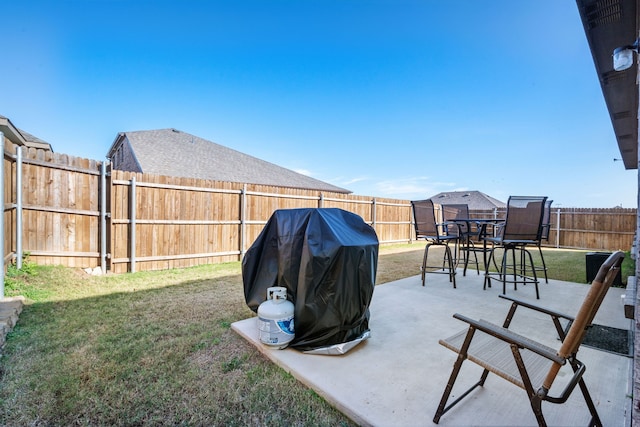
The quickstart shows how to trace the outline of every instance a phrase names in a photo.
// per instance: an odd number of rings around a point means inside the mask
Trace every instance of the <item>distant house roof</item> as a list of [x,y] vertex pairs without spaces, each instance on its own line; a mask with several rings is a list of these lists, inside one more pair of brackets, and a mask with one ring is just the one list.
[[[161,175],[276,186],[293,188],[310,189],[343,193],[352,193],[350,191],[296,172],[176,129],[161,129],[157,130],[122,132],[118,134],[107,155],[114,164],[114,168]],[[124,162],[114,162],[114,156],[121,149],[122,145],[129,143],[130,153],[125,154],[135,157],[127,160],[133,167],[122,168],[117,165]]]
[[41,149],[49,151],[53,151],[51,144],[25,131],[14,126],[12,122],[7,117],[0,115],[0,130],[5,136],[8,139],[14,144],[28,147]]
[[467,204],[470,210],[487,210],[497,208],[506,208],[506,203],[502,202],[479,191],[455,191],[453,192],[442,192],[430,198],[436,203],[441,204]]

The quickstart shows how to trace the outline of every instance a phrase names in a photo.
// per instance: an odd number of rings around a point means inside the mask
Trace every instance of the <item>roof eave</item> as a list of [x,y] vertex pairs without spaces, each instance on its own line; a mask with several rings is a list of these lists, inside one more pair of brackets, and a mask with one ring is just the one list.
[[106,158],[111,159],[120,142],[125,136],[125,132],[119,132],[113,142],[107,153]]
[[15,126],[11,122],[8,118],[0,116],[0,131],[11,141],[15,144],[24,146],[27,145],[27,142],[23,136]]
[[615,48],[633,43],[638,37],[638,13],[637,0],[618,0],[606,2],[595,0],[576,0],[583,25],[601,87],[625,169],[638,169],[638,66],[636,60],[631,68],[624,71],[614,71],[612,61],[612,53]]

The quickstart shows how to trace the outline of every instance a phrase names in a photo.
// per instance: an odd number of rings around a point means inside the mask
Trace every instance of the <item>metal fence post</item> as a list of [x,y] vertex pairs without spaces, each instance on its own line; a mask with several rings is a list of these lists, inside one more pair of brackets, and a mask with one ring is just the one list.
[[246,199],[247,185],[243,183],[243,187],[240,194],[241,195],[240,212],[240,260],[242,260],[246,252],[245,250],[246,246]]
[[413,205],[410,210],[409,239],[409,243],[413,243],[414,239],[414,237],[416,237],[416,241],[417,240],[417,236],[413,236],[416,228],[415,225],[415,220],[414,216]]
[[[0,177],[2,177],[2,180],[0,180],[0,200],[3,206],[2,215],[0,215],[0,248],[2,248],[2,252],[3,260],[5,255],[4,248],[5,235],[4,220],[4,206],[5,202],[4,195],[5,191],[4,190],[5,186],[4,177],[4,156],[5,140],[4,133],[0,131],[0,153],[2,153],[2,157],[0,160]],[[4,260],[2,267],[0,270],[0,299],[4,299],[5,295],[5,271]]]
[[377,207],[377,202],[375,198],[373,198],[372,203],[372,227],[376,228],[375,227],[376,223]]
[[557,214],[556,233],[556,248],[558,248],[561,246],[559,245],[560,239],[560,219],[561,217],[560,208],[557,208]]
[[22,183],[23,179],[22,168],[22,146],[16,146],[16,265],[17,269],[21,269],[23,261],[23,216]]
[[136,180],[135,176],[131,178],[130,197],[130,253],[130,271],[135,274],[136,268],[136,259],[135,255],[136,245]]
[[101,167],[100,190],[100,263],[102,274],[106,274],[106,238],[107,234],[106,229],[106,161],[103,161]]

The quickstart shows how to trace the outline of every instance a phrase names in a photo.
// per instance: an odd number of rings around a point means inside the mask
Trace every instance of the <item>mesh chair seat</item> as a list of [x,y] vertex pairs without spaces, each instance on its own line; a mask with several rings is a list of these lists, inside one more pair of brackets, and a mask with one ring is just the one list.
[[[467,356],[469,360],[496,374],[521,388],[525,388],[517,364],[514,359],[513,353],[510,344],[481,331],[476,331],[469,347]],[[551,366],[552,361],[531,350],[523,349],[521,354],[532,383],[541,384]],[[456,353],[460,353],[468,331],[465,329],[446,339],[439,340],[440,344]],[[556,350],[518,334],[519,339],[527,342],[540,352],[555,353]],[[497,327],[489,322],[480,319],[478,322],[488,327]],[[504,333],[514,333],[505,329]]]

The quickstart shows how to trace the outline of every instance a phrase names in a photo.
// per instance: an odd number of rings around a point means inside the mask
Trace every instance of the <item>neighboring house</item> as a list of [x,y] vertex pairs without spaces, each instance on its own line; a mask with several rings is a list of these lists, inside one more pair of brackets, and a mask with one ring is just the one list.
[[14,144],[20,146],[25,146],[31,148],[35,148],[53,152],[51,145],[45,141],[36,137],[29,133],[14,126],[12,122],[6,117],[0,115],[0,132],[2,132],[6,138]]
[[344,193],[352,193],[350,191],[279,166],[184,132],[174,129],[162,129],[158,130],[123,132],[119,133],[108,152],[107,156],[112,163],[113,169],[135,172],[181,177],[295,188]]
[[470,210],[490,210],[495,208],[502,209],[506,208],[506,203],[502,202],[479,191],[456,191],[452,192],[443,192],[431,197],[435,204],[467,204]]

